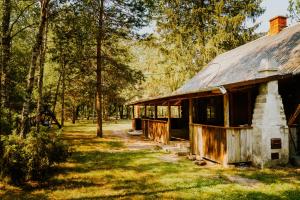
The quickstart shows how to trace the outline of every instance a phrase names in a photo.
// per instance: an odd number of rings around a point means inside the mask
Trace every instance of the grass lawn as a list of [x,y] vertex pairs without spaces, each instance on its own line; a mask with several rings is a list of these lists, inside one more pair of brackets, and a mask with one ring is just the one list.
[[[0,182],[0,199],[112,199],[116,198],[121,199],[220,199],[224,200],[229,199],[300,199],[300,171],[292,168],[278,169],[266,169],[262,170],[254,169],[225,169],[221,167],[200,167],[183,157],[176,161],[172,162],[162,158],[170,155],[159,150],[132,150],[127,147],[127,140],[114,134],[114,131],[129,128],[129,121],[122,121],[117,123],[105,124],[104,129],[105,131],[104,138],[99,138],[95,137],[95,125],[90,123],[84,122],[75,125],[69,124],[64,128],[64,136],[73,149],[73,153],[67,162],[56,167],[53,178],[46,182],[41,184],[23,188],[16,187]],[[234,180],[236,177],[241,178],[247,182]]]

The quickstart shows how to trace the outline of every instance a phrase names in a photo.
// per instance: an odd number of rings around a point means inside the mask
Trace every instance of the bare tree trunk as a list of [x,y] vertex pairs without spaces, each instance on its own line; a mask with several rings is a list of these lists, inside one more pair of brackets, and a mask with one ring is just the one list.
[[54,99],[53,105],[53,109],[52,112],[55,113],[55,110],[57,102],[59,90],[60,82],[61,82],[62,72],[60,72],[59,77],[56,88]]
[[64,122],[65,108],[65,63],[63,60],[62,67],[62,86],[61,101],[62,106],[61,109],[61,124],[62,128],[64,126]]
[[43,83],[44,71],[45,59],[47,48],[47,41],[48,27],[48,23],[46,23],[45,32],[45,38],[43,43],[41,47],[39,66],[39,70],[38,85],[38,92],[37,111],[37,117],[36,122],[37,120],[36,127],[37,133],[39,133],[40,129],[40,125],[42,109],[43,101],[42,103],[43,91]]
[[123,119],[124,108],[122,104],[121,106],[119,106],[120,119]]
[[20,134],[23,138],[27,131],[27,123],[29,115],[29,110],[34,84],[36,67],[37,65],[37,60],[40,53],[40,50],[42,46],[43,39],[45,26],[46,26],[47,16],[47,11],[49,3],[50,0],[41,0],[41,4],[40,21],[38,32],[36,36],[36,39],[32,50],[32,54],[30,67],[28,76],[26,93],[25,94],[25,100],[23,106],[21,121]]
[[[11,0],[4,0],[2,4],[2,22],[1,27],[2,25],[1,36],[2,34],[1,41],[1,54],[0,83],[0,121],[3,116],[3,114],[2,114],[5,102],[5,81],[6,83],[5,77],[9,61],[10,61],[10,55],[11,41],[10,28],[11,12],[12,8],[11,4]],[[2,131],[2,126],[0,126],[0,134]]]
[[93,112],[92,110],[93,114],[93,120],[92,122],[94,125],[95,121],[95,117],[96,103],[96,95],[94,95],[93,104]]
[[104,35],[103,28],[103,24],[104,4],[104,0],[100,0],[100,10],[98,22],[97,41],[97,68],[96,72],[97,76],[97,84],[96,88],[97,92],[96,97],[96,101],[97,121],[97,135],[98,137],[102,137],[103,136],[102,123],[102,77],[102,67],[103,61],[102,52],[103,33]]
[[76,120],[76,118],[77,110],[75,106],[72,106],[72,123],[75,124]]

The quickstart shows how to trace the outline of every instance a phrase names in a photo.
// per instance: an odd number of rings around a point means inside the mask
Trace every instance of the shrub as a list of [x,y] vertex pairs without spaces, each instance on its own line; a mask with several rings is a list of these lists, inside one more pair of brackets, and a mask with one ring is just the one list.
[[0,116],[0,135],[3,135],[10,134],[13,128],[12,118],[9,114],[8,109],[2,109],[1,113],[0,114],[1,118]]
[[15,134],[11,134],[13,135],[6,136],[2,136],[1,140],[3,145],[3,155],[1,158],[1,176],[8,177],[12,180],[11,181],[17,184],[22,182],[25,180],[27,171],[26,162],[26,156],[24,151],[24,147],[25,145],[21,138],[17,135]]
[[20,138],[18,135],[14,134],[7,136],[2,136],[1,140],[3,144],[3,155],[0,159],[0,167],[2,177],[9,177],[12,182],[16,184],[20,184],[26,180],[43,180],[48,177],[49,171],[54,164],[65,161],[69,154],[69,149],[67,145],[63,143],[61,138],[59,134],[52,135],[50,136],[46,131],[42,131],[38,134],[32,132],[24,139]]

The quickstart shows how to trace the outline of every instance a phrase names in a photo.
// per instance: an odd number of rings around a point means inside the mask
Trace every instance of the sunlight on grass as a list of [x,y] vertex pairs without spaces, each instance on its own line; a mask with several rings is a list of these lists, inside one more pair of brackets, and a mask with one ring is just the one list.
[[[73,147],[73,153],[66,163],[61,164],[57,166],[54,172],[54,176],[47,182],[35,187],[21,188],[11,186],[0,182],[0,199],[112,199],[116,198],[121,199],[234,199],[300,199],[300,174],[294,169],[270,169],[260,170],[252,168],[248,169],[226,169],[219,166],[213,168],[203,167],[199,167],[183,157],[176,162],[166,162],[160,158],[170,155],[158,150],[131,150],[127,148],[124,138],[118,137],[114,135],[114,131],[130,129],[130,121],[123,121],[116,123],[106,123],[104,127],[104,138],[98,138],[95,134],[95,124],[85,122],[81,122],[75,125],[68,123],[64,130],[64,138]],[[257,180],[258,183],[254,185],[248,185],[232,182],[227,177],[228,175],[233,176],[237,176]]]

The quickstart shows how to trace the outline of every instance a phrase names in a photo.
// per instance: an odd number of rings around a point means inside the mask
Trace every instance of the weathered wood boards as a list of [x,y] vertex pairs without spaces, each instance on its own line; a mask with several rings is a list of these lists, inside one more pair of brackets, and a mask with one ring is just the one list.
[[294,124],[300,113],[300,105],[299,103],[295,111],[291,116],[288,122],[289,127],[290,126]]
[[228,128],[230,129],[226,129],[227,143],[227,163],[231,163],[246,162],[251,161],[252,151],[252,129],[242,128]]
[[247,162],[251,161],[252,149],[252,128],[248,127],[244,128],[234,127],[230,127],[228,128],[215,126],[195,124],[191,124],[190,127],[193,137],[193,144],[192,149],[194,153],[197,157],[209,159],[219,163],[224,164],[243,162]]
[[143,128],[144,134],[147,134],[148,138],[157,142],[162,142],[160,143],[166,144],[169,142],[168,123],[167,121],[159,120],[154,120],[146,119],[144,120],[143,121]]

